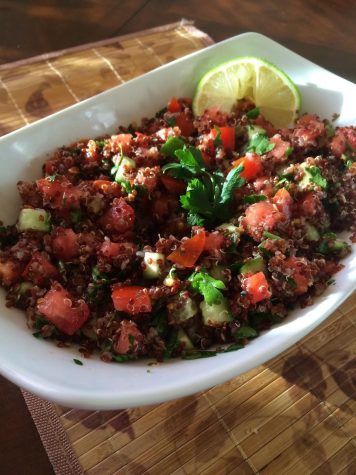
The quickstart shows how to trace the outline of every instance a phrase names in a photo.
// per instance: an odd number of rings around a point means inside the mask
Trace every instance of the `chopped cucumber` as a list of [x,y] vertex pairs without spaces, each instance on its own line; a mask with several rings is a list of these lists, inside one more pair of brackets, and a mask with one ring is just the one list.
[[251,140],[252,137],[257,134],[261,134],[266,135],[266,130],[260,126],[254,125],[249,125],[245,128],[247,128],[248,139]]
[[30,208],[23,208],[20,212],[18,220],[17,227],[20,232],[28,230],[33,230],[47,232],[50,230],[50,214],[43,209],[38,208],[34,209]]
[[319,241],[320,237],[320,235],[316,227],[306,222],[305,225],[305,229],[306,233],[305,235],[307,240],[310,241]]
[[225,266],[217,265],[209,269],[209,273],[214,279],[219,280],[225,283],[226,283],[226,277],[224,274],[225,269],[226,271],[226,267]]
[[243,264],[240,270],[240,273],[244,275],[245,274],[254,274],[258,272],[266,272],[266,266],[263,258],[259,256],[248,260],[248,261]]
[[194,346],[190,339],[186,333],[182,328],[179,328],[177,336],[178,341],[183,345],[185,351],[186,350],[190,350],[194,349]]
[[188,296],[186,292],[182,292],[175,297],[168,303],[167,307],[170,315],[173,319],[179,323],[181,323],[193,317],[197,314],[198,310],[197,304],[192,298]]
[[219,226],[216,229],[223,233],[224,235],[229,237],[233,242],[237,244],[239,242],[240,238],[241,231],[238,227],[231,223],[224,223]]
[[136,167],[136,162],[132,159],[127,157],[123,157],[121,160],[116,172],[115,177],[115,181],[118,182],[125,180],[126,171],[137,168]]
[[145,252],[144,257],[144,263],[145,267],[143,273],[144,278],[149,279],[155,279],[160,277],[162,273],[162,267],[165,261],[165,257],[162,253],[149,252]]
[[200,307],[203,319],[204,324],[211,326],[219,326],[225,323],[230,322],[234,319],[233,318],[228,307],[226,299],[222,299],[219,304],[208,305],[205,300],[201,302]]

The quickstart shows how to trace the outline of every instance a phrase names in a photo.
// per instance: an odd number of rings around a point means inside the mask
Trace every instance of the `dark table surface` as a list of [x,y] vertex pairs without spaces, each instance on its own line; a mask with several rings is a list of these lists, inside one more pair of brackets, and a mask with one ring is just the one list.
[[[356,45],[354,33],[356,26],[356,0],[325,0],[321,1],[297,0],[278,2],[271,0],[169,0],[37,0],[2,0],[0,4],[0,63],[6,63],[44,53],[178,21],[182,18],[194,20],[197,27],[207,32],[216,42],[247,31],[255,31],[267,35],[305,57],[356,83]],[[34,425],[18,388],[0,377],[0,474],[5,475],[47,475],[53,472]]]

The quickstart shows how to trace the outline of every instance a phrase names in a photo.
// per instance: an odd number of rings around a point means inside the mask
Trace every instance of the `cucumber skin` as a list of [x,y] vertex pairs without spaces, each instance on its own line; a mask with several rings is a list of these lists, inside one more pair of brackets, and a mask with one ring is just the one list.
[[244,263],[240,270],[240,273],[244,275],[245,274],[254,274],[258,272],[265,272],[266,268],[265,263],[262,257],[256,257]]
[[209,305],[204,301],[201,302],[200,307],[203,319],[204,324],[208,326],[220,326],[226,323],[233,321],[233,318],[228,308],[227,301],[224,299],[218,304]]

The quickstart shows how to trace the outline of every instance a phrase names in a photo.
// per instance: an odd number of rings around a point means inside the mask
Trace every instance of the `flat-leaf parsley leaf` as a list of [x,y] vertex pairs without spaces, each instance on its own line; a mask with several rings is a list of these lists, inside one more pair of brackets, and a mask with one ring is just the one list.
[[208,274],[204,270],[199,272],[195,272],[187,279],[191,283],[191,287],[203,295],[204,299],[208,305],[219,304],[223,300],[223,296],[220,290],[225,290],[226,288],[225,284],[220,280],[215,279]]

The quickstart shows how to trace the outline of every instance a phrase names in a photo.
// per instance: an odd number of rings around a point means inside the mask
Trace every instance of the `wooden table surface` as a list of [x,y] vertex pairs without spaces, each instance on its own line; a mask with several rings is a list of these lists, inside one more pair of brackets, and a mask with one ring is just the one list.
[[[177,21],[183,18],[194,20],[197,27],[203,30],[217,41],[248,31],[255,31],[267,35],[305,57],[356,83],[356,43],[354,37],[356,22],[356,0],[325,0],[321,1],[293,0],[278,2],[271,0],[175,0],[76,0],[1,0],[0,5],[0,63],[5,63],[52,51],[129,33]],[[53,472],[34,425],[18,388],[0,377],[0,418],[2,422],[0,432],[0,474],[5,475],[47,475]]]

